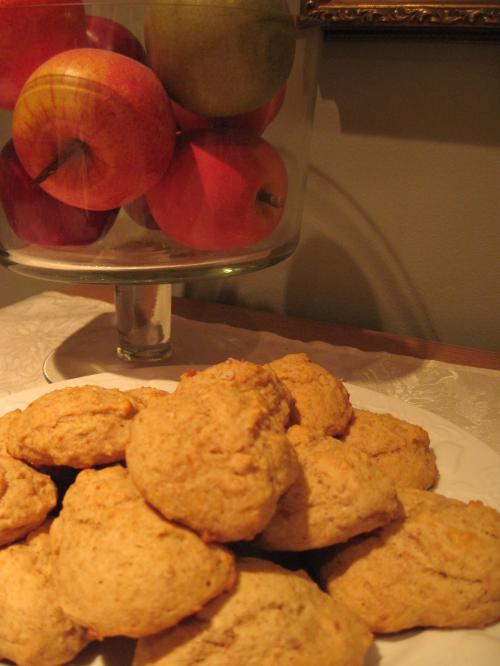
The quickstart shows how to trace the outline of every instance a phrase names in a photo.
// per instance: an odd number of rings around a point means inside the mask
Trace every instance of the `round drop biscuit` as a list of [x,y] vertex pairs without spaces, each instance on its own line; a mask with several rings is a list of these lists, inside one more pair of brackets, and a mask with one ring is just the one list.
[[423,428],[398,418],[388,413],[377,413],[362,409],[354,408],[354,414],[346,432],[341,438],[347,445],[354,447],[369,455],[373,462],[393,480],[397,487],[410,487],[424,489],[429,489],[437,483],[438,473],[435,454],[430,447],[429,435]]
[[157,400],[160,400],[164,397],[170,394],[166,391],[150,386],[141,386],[124,391],[124,394],[131,400],[138,411],[148,406],[153,402]]
[[146,503],[131,481],[125,468],[118,465],[98,470],[83,470],[66,493],[60,514],[53,522],[50,533],[54,556],[54,571],[63,610],[76,622],[88,628],[89,634],[97,638],[120,635],[136,638],[163,630],[198,610],[207,602],[233,586],[235,577],[233,554],[219,546],[206,544],[194,533],[167,521]]
[[240,392],[222,383],[215,387],[210,384],[172,394],[161,401],[161,405],[152,406],[141,411],[134,420],[130,443],[126,451],[126,460],[132,479],[147,501],[167,518],[184,524],[202,535],[204,539],[224,542],[251,539],[266,526],[275,511],[278,500],[295,479],[298,472],[296,456],[283,428],[279,431],[258,392],[251,390]]
[[11,543],[23,537],[43,523],[51,510],[55,507],[57,500],[57,492],[55,484],[49,477],[34,470],[30,466],[7,455],[0,455],[0,546]]
[[62,611],[52,577],[52,561],[48,532],[41,528],[24,541],[0,550],[0,659],[5,658],[23,666],[51,666],[68,663],[84,648],[89,641],[85,629],[72,622]]
[[417,627],[482,627],[500,619],[500,513],[478,501],[466,503],[429,491],[417,489],[400,489],[399,494],[405,513],[404,517],[363,538],[355,539],[339,549],[333,549],[319,569],[319,578],[334,600],[345,604],[366,621],[374,633],[390,633]]
[[5,414],[0,417],[0,454],[8,454],[7,448],[11,430],[15,421],[21,412],[21,409],[15,409]]
[[307,354],[298,353],[286,355],[270,363],[266,366],[272,369],[281,381],[289,390],[294,401],[291,417],[292,423],[302,425],[319,430],[328,435],[339,435],[344,432],[352,416],[352,408],[349,395],[343,383],[321,366],[311,361]]
[[263,399],[271,416],[275,416],[280,427],[285,427],[289,424],[290,412],[293,402],[290,392],[270,368],[247,361],[243,361],[230,358],[225,361],[209,367],[201,371],[191,370],[182,374],[176,391],[181,392],[189,389],[193,386],[226,385],[242,392],[249,391],[257,391]]
[[33,401],[18,417],[14,423],[8,445],[8,454],[34,465],[57,466],[67,466],[79,469],[124,460],[125,445],[128,441],[131,421],[136,412],[133,402],[120,390],[88,385],[79,387],[68,387],[52,391]]
[[302,426],[292,426],[288,431],[288,436],[296,451],[300,468],[299,476],[286,493],[281,497],[274,515],[269,524],[257,538],[257,544],[269,550],[286,551],[302,551],[316,549],[347,541],[354,536],[376,529],[400,515],[401,508],[393,482],[372,463],[365,454],[317,431],[312,431]]
[[247,666],[361,666],[365,663],[365,655],[372,641],[372,636],[365,624],[341,604],[334,603],[304,572],[292,572],[268,561],[250,558],[238,560],[238,582],[235,590],[222,596],[171,630],[138,641],[133,666],[181,666],[196,664],[202,666],[233,666],[238,663]]

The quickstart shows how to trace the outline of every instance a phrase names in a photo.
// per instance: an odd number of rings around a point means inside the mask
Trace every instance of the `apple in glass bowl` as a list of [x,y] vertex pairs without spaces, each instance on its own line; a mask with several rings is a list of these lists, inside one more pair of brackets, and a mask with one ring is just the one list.
[[31,74],[21,91],[14,110],[12,126],[12,136],[19,159],[34,182],[52,196],[69,205],[91,210],[109,210],[141,196],[158,181],[168,166],[175,145],[175,122],[167,93],[152,70],[136,60],[114,52],[101,49],[84,48],[65,51],[47,60]]
[[225,0],[209,3],[204,0],[178,0],[174,2],[151,3],[145,15],[145,39],[149,62],[164,84],[173,100],[185,108],[200,115],[210,117],[232,116],[250,111],[264,104],[286,83],[294,63],[297,36],[295,20],[284,0]]
[[279,224],[285,206],[288,189],[287,170],[278,152],[265,140],[242,130],[226,129],[207,129],[181,133],[171,163],[163,178],[146,196],[153,219],[168,237],[179,243],[198,250],[231,250],[247,247],[269,236]]
[[[152,2],[105,0],[0,0],[0,147],[9,144],[1,156],[0,237],[0,263],[26,276],[51,280],[115,285],[120,344],[125,356],[150,359],[168,349],[168,321],[156,327],[144,313],[152,311],[151,304],[160,302],[167,318],[166,298],[147,291],[174,283],[246,273],[270,266],[290,256],[297,245],[300,232],[316,86],[316,67],[321,45],[321,29],[298,15],[298,4],[287,0],[156,0]],[[136,313],[143,313],[143,321],[133,321],[130,329],[141,341],[124,332]],[[138,304],[138,292],[148,294],[148,304]],[[166,334],[159,341],[158,329]]]
[[286,84],[284,84],[268,101],[255,109],[239,114],[233,116],[213,117],[205,117],[190,111],[175,102],[172,102],[173,111],[178,126],[181,130],[185,130],[209,128],[237,128],[246,130],[257,135],[261,135],[272,121],[276,118],[284,102],[286,91]]
[[12,109],[27,78],[37,67],[50,57],[62,51],[83,46],[87,43],[84,6],[77,0],[65,5],[58,0],[47,0],[38,3],[31,0],[0,0],[0,108]]
[[88,15],[86,18],[86,34],[89,47],[103,49],[113,51],[132,58],[146,65],[147,59],[145,50],[142,44],[136,36],[124,25],[110,18],[100,16]]
[[13,143],[9,140],[0,153],[0,200],[10,225],[17,237],[29,243],[42,246],[53,247],[91,244],[103,236],[112,225],[118,214],[118,209],[106,211],[89,211],[67,205],[50,196],[38,186],[34,185],[17,157]]

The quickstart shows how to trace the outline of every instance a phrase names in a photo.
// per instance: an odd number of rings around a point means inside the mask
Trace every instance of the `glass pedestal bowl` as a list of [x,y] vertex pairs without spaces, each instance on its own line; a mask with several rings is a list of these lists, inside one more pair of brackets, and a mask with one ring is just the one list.
[[[316,92],[316,69],[321,29],[300,17],[299,2],[247,0],[184,0],[144,3],[75,2],[6,0],[0,8],[0,262],[11,270],[30,277],[54,281],[116,285],[117,358],[137,364],[161,363],[170,356],[170,287],[175,283],[241,274],[274,265],[292,253],[299,239],[312,117]],[[48,364],[47,378],[65,378]],[[110,341],[110,363],[116,364],[115,345]]]

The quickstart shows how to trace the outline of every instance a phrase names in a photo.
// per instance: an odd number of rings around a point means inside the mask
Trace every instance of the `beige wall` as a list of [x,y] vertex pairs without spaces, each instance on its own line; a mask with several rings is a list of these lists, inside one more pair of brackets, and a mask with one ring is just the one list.
[[282,264],[257,274],[191,288],[192,295],[216,298],[306,316],[489,349],[500,349],[500,42],[353,36],[326,40],[322,54],[309,177],[301,243],[294,256]]
[[[393,39],[353,36],[325,41],[322,58],[311,155],[312,163],[305,205],[302,242],[294,255],[284,263],[256,274],[193,286],[189,290],[192,296],[238,302],[268,309],[490,349],[500,349],[500,261],[500,41],[423,40],[416,38]],[[9,275],[1,268],[0,304],[52,285]]]

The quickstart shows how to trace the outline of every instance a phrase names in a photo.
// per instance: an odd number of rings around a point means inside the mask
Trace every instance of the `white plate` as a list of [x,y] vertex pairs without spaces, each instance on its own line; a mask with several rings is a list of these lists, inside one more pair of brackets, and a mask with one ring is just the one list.
[[[429,431],[432,446],[436,453],[440,479],[436,490],[442,494],[464,500],[479,499],[500,511],[500,456],[486,445],[448,421],[427,411],[365,388],[346,383],[353,405],[375,411],[385,411],[419,425]],[[482,630],[431,630],[403,632],[396,637],[377,639],[365,666],[477,666],[497,666],[500,662],[500,623]],[[169,391],[175,388],[176,382],[159,378],[157,369],[149,373],[143,370],[129,372],[127,376],[108,373],[87,376],[23,391],[3,398],[0,403],[0,415],[16,408],[24,408],[40,395],[59,388],[89,384],[126,389],[148,384]],[[121,639],[113,639],[89,646],[73,663],[79,666],[130,666],[133,652],[133,641]]]

